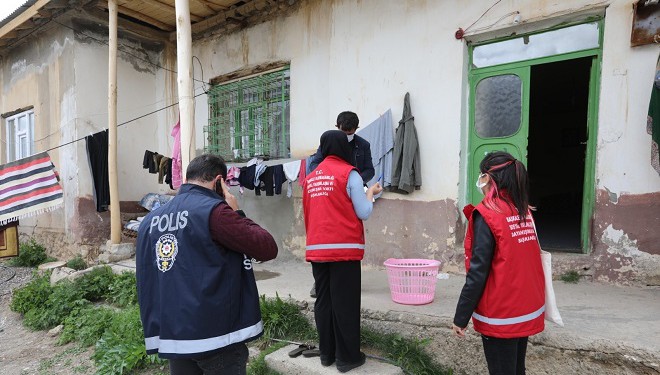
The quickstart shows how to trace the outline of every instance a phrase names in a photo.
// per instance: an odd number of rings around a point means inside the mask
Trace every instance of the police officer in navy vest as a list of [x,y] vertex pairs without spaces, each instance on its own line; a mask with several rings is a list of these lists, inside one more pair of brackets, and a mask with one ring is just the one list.
[[271,234],[246,217],[226,185],[227,166],[221,157],[206,154],[193,159],[186,170],[186,182],[171,201],[148,214],[140,225],[137,244],[136,269],[138,296],[147,352],[170,360],[170,374],[183,375],[245,374],[248,351],[245,343],[261,336],[263,332],[257,288],[252,268],[252,258],[261,261],[274,260],[278,251],[276,243]]

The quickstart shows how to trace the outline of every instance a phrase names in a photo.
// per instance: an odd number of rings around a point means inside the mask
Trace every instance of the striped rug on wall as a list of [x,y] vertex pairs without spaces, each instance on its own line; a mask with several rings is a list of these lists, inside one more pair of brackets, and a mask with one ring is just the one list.
[[54,167],[48,154],[44,152],[0,166],[0,225],[26,217],[34,216],[57,208],[63,204],[63,191],[54,172]]

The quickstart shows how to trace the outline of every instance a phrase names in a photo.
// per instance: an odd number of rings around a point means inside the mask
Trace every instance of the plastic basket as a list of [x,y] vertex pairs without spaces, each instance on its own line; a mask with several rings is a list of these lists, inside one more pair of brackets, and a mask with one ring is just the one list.
[[400,259],[390,258],[384,262],[387,272],[390,291],[392,300],[397,303],[411,305],[421,305],[431,303],[434,298],[438,271],[441,262],[436,260],[418,259]]

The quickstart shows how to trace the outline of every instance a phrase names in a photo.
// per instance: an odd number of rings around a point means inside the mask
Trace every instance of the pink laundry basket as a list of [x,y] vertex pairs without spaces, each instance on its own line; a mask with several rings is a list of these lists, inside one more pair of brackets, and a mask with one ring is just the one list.
[[400,259],[390,258],[384,262],[387,272],[390,291],[392,300],[397,303],[411,305],[421,305],[431,303],[434,298],[437,275],[441,262],[436,260],[418,259]]

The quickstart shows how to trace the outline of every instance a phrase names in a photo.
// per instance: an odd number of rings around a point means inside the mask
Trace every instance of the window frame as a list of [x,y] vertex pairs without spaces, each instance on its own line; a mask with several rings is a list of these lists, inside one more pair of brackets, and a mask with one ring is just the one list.
[[291,74],[290,66],[286,65],[278,69],[261,72],[238,79],[215,84],[208,90],[209,100],[208,104],[209,114],[208,125],[204,127],[206,152],[220,155],[228,161],[237,162],[246,161],[254,157],[273,159],[290,158],[290,96]]
[[[15,161],[33,155],[35,150],[34,127],[35,114],[33,109],[29,109],[12,115],[5,118],[6,150],[6,157],[7,162]],[[27,140],[27,152],[24,156],[21,152],[20,141],[24,136]],[[26,129],[19,131],[19,119],[23,117],[27,118],[27,124]]]

